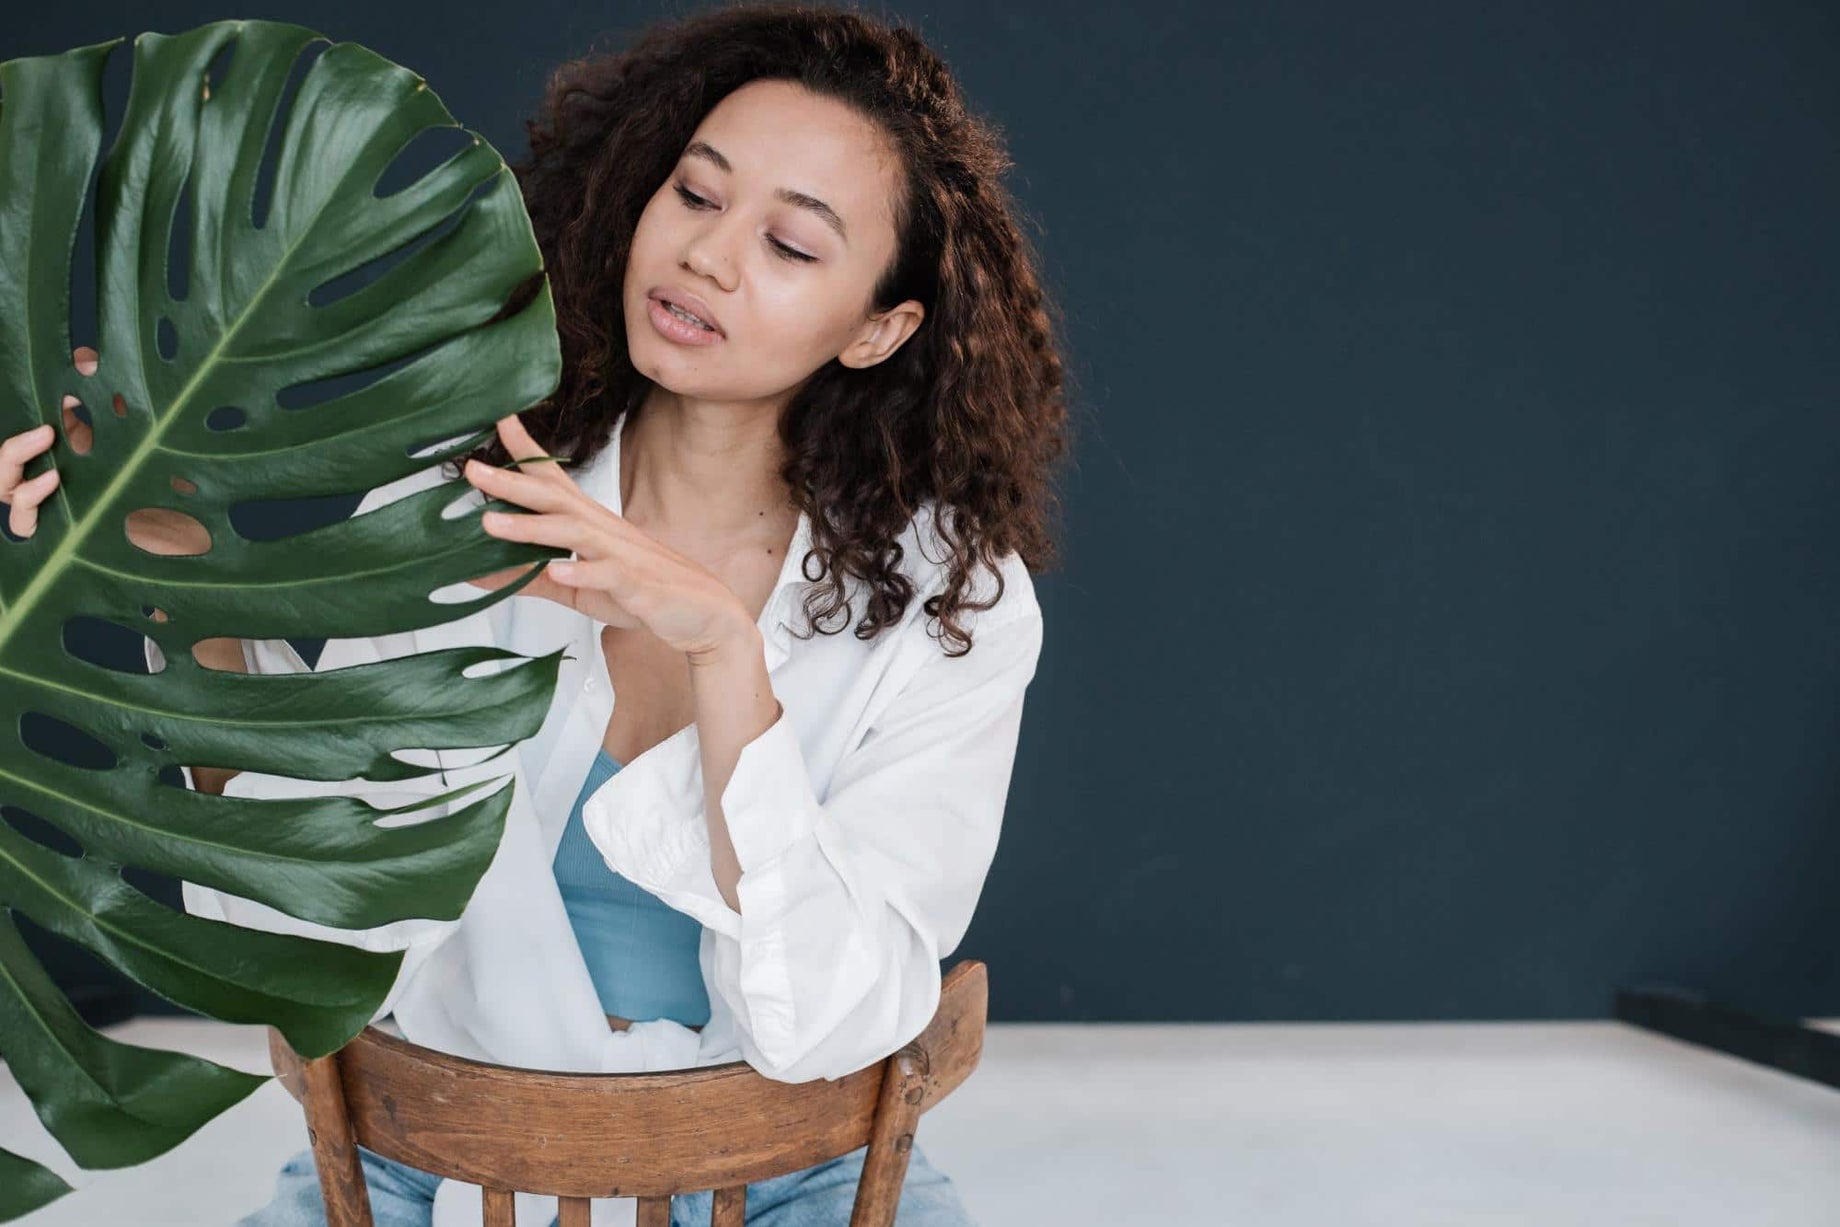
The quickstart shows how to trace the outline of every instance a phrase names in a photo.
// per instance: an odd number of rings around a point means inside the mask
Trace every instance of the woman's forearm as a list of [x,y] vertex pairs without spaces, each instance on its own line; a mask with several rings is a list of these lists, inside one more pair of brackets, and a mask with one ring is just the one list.
[[719,802],[744,747],[758,737],[780,717],[780,705],[773,692],[765,664],[763,640],[759,629],[749,621],[722,649],[690,662],[690,671],[705,788],[705,807],[711,851],[712,873],[720,893],[734,911],[741,911],[737,889],[741,871]]

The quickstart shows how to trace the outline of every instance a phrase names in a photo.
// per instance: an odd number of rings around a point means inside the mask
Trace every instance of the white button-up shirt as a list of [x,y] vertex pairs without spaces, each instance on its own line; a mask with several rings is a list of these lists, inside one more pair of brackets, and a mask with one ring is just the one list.
[[[1014,552],[1000,561],[1005,590],[992,609],[961,614],[975,644],[967,655],[947,658],[922,607],[946,578],[929,503],[904,533],[901,565],[916,585],[902,620],[866,642],[845,630],[800,639],[810,521],[804,513],[758,623],[780,718],[743,748],[719,803],[741,867],[736,913],[713,881],[697,727],[692,723],[628,761],[583,803],[584,828],[611,868],[703,925],[698,955],[712,1016],[700,1033],[669,1019],[637,1021],[625,1032],[610,1029],[561,900],[550,864],[616,704],[601,647],[600,624],[552,601],[519,595],[439,627],[367,638],[327,640],[318,671],[462,644],[492,644],[534,657],[566,646],[552,705],[539,732],[510,749],[402,751],[413,762],[441,764],[445,775],[409,781],[305,781],[244,770],[227,783],[226,796],[273,797],[346,793],[391,806],[473,780],[516,779],[501,846],[461,917],[450,921],[410,919],[355,932],[306,922],[254,901],[183,882],[186,911],[259,929],[305,934],[377,951],[406,950],[396,982],[372,1021],[391,1014],[405,1039],[456,1055],[526,1068],[602,1072],[681,1068],[744,1059],[766,1076],[789,1082],[845,1076],[894,1052],[925,1028],[940,1000],[941,964],[966,932],[998,841],[1026,691],[1041,652],[1042,622],[1030,575]],[[603,450],[573,475],[584,491],[620,513],[620,422]],[[309,671],[286,639],[242,641],[251,673]],[[441,481],[437,466],[369,491],[355,515]],[[980,602],[995,591],[989,571],[978,570],[970,596]],[[478,597],[482,590],[459,584],[436,596]],[[852,627],[863,588],[851,579]],[[470,487],[459,497],[476,508],[485,496]],[[149,639],[149,665],[165,663]],[[451,1204],[435,1221],[459,1221]],[[484,794],[479,788],[434,815]]]

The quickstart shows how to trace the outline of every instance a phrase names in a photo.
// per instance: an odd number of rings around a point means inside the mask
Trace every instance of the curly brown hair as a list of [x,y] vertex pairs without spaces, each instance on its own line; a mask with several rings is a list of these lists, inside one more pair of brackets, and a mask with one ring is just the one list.
[[[966,652],[972,641],[956,615],[993,606],[1004,588],[994,560],[1014,550],[1033,572],[1056,562],[1048,519],[1059,510],[1051,471],[1066,449],[1062,359],[1057,352],[1058,310],[1048,298],[1000,177],[1010,163],[996,128],[969,113],[943,61],[909,27],[887,25],[853,10],[804,4],[738,4],[648,27],[620,53],[591,52],[553,70],[539,117],[528,121],[530,156],[511,165],[525,197],[556,308],[564,371],[553,395],[519,416],[546,451],[581,466],[609,443],[617,414],[638,412],[652,381],[634,369],[626,349],[621,280],[640,215],[705,116],[729,93],[754,79],[786,79],[851,106],[887,133],[905,171],[895,209],[897,252],[873,291],[876,311],[912,298],[926,309],[919,329],[885,361],[854,370],[832,359],[797,391],[778,422],[788,459],[780,475],[812,522],[812,547],[800,565],[825,603],[805,609],[812,626],[850,609],[843,576],[853,574],[868,585],[868,609],[855,634],[866,640],[898,621],[914,594],[898,539],[924,500],[936,500],[934,525],[948,553],[946,583],[924,608]],[[977,565],[988,565],[998,584],[988,603],[972,604],[966,593]],[[510,460],[495,435],[470,455],[494,466]],[[526,283],[499,314],[513,313],[541,287],[541,277]]]

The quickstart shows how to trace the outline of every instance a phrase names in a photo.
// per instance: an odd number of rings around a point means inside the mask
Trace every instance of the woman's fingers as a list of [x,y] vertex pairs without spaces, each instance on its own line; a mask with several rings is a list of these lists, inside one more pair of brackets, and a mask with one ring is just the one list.
[[8,529],[17,537],[30,537],[35,531],[38,518],[38,506],[47,498],[59,479],[59,471],[52,469],[16,485],[13,490],[8,518]]
[[[495,468],[470,459],[462,471],[466,480],[484,493],[532,512],[568,514],[578,505],[582,494],[573,479],[558,473],[552,475]],[[554,470],[554,465],[544,466]]]
[[530,435],[517,414],[511,414],[499,420],[497,424],[500,438],[508,453],[516,459],[523,460],[538,458],[546,455],[545,451]]
[[0,445],[0,500],[11,501],[21,481],[26,461],[48,448],[52,440],[52,430],[47,424],[5,439]]
[[[22,481],[25,462],[49,448],[55,439],[55,432],[48,423],[0,441],[0,500],[9,504],[8,528],[15,536],[28,537],[36,530],[38,508],[60,481],[58,470],[54,468]],[[81,401],[76,396],[65,394],[61,406],[65,432],[78,454],[87,454],[92,438],[92,429],[71,411]],[[80,375],[93,376],[98,368],[99,356],[94,348],[79,345],[73,352],[73,362]]]

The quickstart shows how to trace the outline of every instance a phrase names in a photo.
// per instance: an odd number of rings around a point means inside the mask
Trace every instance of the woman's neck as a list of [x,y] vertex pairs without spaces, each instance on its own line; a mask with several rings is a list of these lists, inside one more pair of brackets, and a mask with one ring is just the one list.
[[778,410],[766,404],[756,409],[689,400],[655,387],[637,415],[629,415],[622,428],[620,476],[623,514],[637,524],[684,539],[723,541],[763,534],[771,540],[784,535],[784,520],[798,516],[779,471],[784,451],[778,432]]

